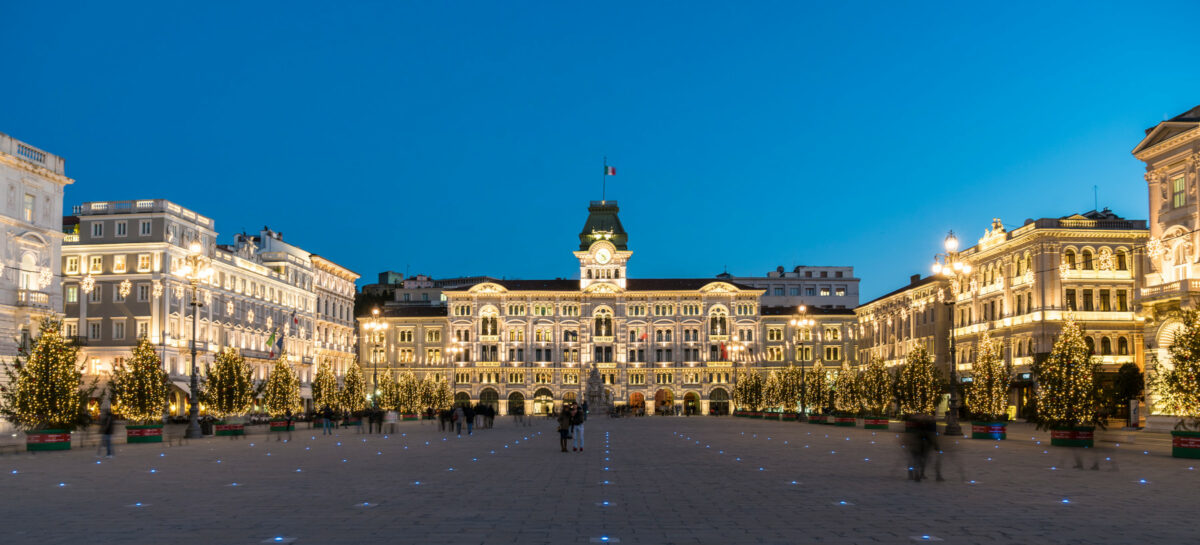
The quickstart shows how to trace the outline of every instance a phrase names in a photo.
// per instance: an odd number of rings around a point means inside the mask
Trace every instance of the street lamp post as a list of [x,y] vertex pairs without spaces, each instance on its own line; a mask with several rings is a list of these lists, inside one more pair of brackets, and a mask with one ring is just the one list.
[[811,328],[815,323],[815,321],[807,317],[807,307],[804,305],[800,305],[797,310],[797,317],[790,320],[790,324],[793,326],[797,341],[797,351],[801,357],[801,378],[802,382],[801,401],[801,416],[806,414],[807,395],[806,382],[806,363],[803,357],[803,339],[802,330]]
[[364,325],[364,329],[369,332],[372,349],[373,376],[372,381],[372,405],[377,406],[378,390],[378,346],[382,336],[388,327],[387,323],[379,319],[380,312],[377,307],[372,310],[372,319]]
[[[961,260],[957,251],[958,247],[958,240],[951,230],[944,240],[945,253],[934,255],[933,273],[953,278],[960,282],[966,282],[972,270],[971,265]],[[951,312],[951,319],[949,339],[950,393],[949,406],[945,421],[945,435],[961,435],[961,429],[958,423],[958,413],[960,405],[954,329],[955,329],[953,312]],[[952,310],[955,298],[953,292],[950,297],[946,297],[945,303]]]
[[189,424],[185,434],[185,438],[200,438],[202,434],[198,421],[199,401],[198,368],[197,362],[198,342],[198,312],[203,303],[199,295],[199,284],[211,277],[213,273],[209,258],[203,253],[204,247],[197,241],[193,241],[189,246],[184,266],[178,271],[179,275],[187,279],[191,287],[191,297],[190,304],[193,309],[193,322],[191,348],[191,362]]

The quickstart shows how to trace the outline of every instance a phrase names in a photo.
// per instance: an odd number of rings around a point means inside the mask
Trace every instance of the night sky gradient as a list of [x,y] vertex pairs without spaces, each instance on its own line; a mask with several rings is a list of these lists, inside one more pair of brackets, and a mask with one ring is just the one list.
[[1094,185],[1101,204],[1128,218],[1148,216],[1142,166],[1129,154],[1148,126],[1200,104],[1198,3],[1089,3],[677,2],[330,2],[107,3],[7,2],[0,6],[0,45],[6,56],[0,84],[0,131],[64,157],[75,184],[67,188],[66,207],[90,200],[167,198],[215,219],[222,242],[269,224],[291,242],[343,264],[372,281],[381,269],[445,276],[486,274],[511,278],[570,277],[579,273],[573,256],[589,199],[600,199],[602,157],[618,168],[607,191],[622,207],[635,277],[710,277],[727,268],[736,275],[762,275],[778,265],[853,265],[862,280],[862,301],[902,285],[913,272],[925,273],[948,228],[970,246],[996,216],[1014,228],[1025,219],[1092,210]]

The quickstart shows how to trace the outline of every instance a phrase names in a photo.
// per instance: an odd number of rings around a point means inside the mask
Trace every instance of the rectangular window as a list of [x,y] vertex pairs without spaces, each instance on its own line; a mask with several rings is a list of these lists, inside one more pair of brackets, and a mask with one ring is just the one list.
[[1112,310],[1110,302],[1110,290],[1100,290],[1099,292],[1100,302],[1099,300],[1100,311],[1108,311]]
[[79,256],[70,256],[66,258],[65,274],[79,274]]
[[846,294],[846,288],[844,287],[839,287],[835,288],[835,294],[838,296],[845,296]]
[[137,257],[137,272],[151,272],[151,254],[139,254]]
[[830,294],[830,289],[827,287],[822,287],[820,291],[820,295],[823,296],[829,296]]
[[149,301],[150,297],[150,286],[146,284],[139,284],[137,287],[137,302],[145,302]]
[[122,318],[120,321],[114,321],[113,326],[113,340],[123,340],[125,337],[125,324]]
[[1173,204],[1173,208],[1180,208],[1187,205],[1185,176],[1179,175],[1172,180]]
[[815,296],[816,292],[814,287],[806,287],[805,290],[805,295],[810,296]]
[[425,338],[426,342],[431,343],[437,343],[441,342],[440,329],[428,329],[424,332],[426,333]]
[[825,349],[825,360],[831,361],[835,361],[840,360],[840,347],[836,346],[826,346]]
[[1066,310],[1072,311],[1076,310],[1076,293],[1074,289],[1067,289],[1065,296],[1065,306]]
[[114,255],[113,270],[114,273],[126,273],[126,256],[122,255]]
[[24,220],[31,223],[34,221],[35,213],[34,207],[35,205],[35,197],[30,194],[24,194]]
[[783,341],[783,327],[769,327],[767,331],[767,341]]
[[138,321],[136,325],[137,329],[137,334],[138,338],[148,338],[148,334],[149,322],[142,320],[144,321]]
[[91,256],[89,259],[89,274],[98,274],[103,272],[103,256]]
[[784,288],[782,287],[776,287],[774,288],[773,289],[773,295],[778,296],[784,296]]
[[799,296],[800,294],[800,287],[798,286],[793,286],[789,288],[789,295],[792,296]]
[[97,340],[101,338],[101,323],[98,321],[89,321],[88,326],[88,338],[92,340]]
[[102,297],[102,285],[96,284],[93,289],[89,294],[88,299],[89,302],[100,302]]
[[1083,311],[1092,311],[1093,309],[1092,290],[1088,289],[1082,290],[1082,295]]
[[127,222],[123,221],[115,222],[115,236],[119,237],[123,237],[127,235]]
[[103,223],[99,221],[95,221],[91,223],[92,230],[91,228],[92,237],[103,237]]
[[1123,312],[1128,311],[1128,305],[1126,291],[1124,290],[1117,290],[1117,310]]
[[68,286],[66,289],[66,303],[78,303],[78,286]]
[[150,220],[139,220],[139,234],[142,236],[149,236],[151,233],[151,224]]

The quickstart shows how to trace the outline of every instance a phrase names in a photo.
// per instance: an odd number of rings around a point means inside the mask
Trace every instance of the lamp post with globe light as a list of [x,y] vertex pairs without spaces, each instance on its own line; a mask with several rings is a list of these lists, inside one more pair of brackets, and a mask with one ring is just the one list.
[[377,403],[378,393],[378,363],[379,355],[378,346],[383,339],[382,338],[389,325],[384,321],[379,319],[380,312],[377,307],[372,310],[372,319],[368,321],[364,324],[364,328],[369,334],[372,347],[373,378],[372,381],[372,393],[371,397],[373,406]]
[[[945,253],[935,254],[932,269],[934,274],[953,279],[960,284],[967,281],[972,271],[971,265],[960,258],[958,252],[958,240],[951,230],[944,240]],[[958,423],[959,399],[959,390],[953,317],[952,311],[949,341],[950,391],[949,405],[945,420],[945,435],[961,435],[961,429]],[[945,301],[947,306],[953,310],[955,297],[953,293]]]
[[198,420],[199,404],[199,391],[197,358],[198,346],[198,312],[203,303],[199,295],[199,283],[209,280],[213,273],[210,259],[204,253],[204,248],[198,240],[190,243],[183,267],[176,273],[188,281],[192,291],[190,303],[193,309],[193,321],[191,351],[191,359],[189,424],[185,434],[185,438],[198,438],[203,435]]

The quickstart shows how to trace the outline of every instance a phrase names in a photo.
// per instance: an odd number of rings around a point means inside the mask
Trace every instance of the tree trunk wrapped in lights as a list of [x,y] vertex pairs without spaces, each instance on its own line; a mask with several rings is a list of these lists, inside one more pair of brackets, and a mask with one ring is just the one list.
[[1008,396],[1011,380],[1011,365],[1005,363],[1001,352],[1002,346],[1000,342],[991,338],[986,332],[980,342],[976,359],[972,367],[972,383],[964,392],[965,405],[972,416],[972,437],[982,439],[1006,439],[1006,429]]
[[287,361],[287,355],[284,351],[275,362],[269,375],[263,391],[263,399],[265,407],[271,416],[278,417],[286,415],[289,411],[294,415],[302,411],[303,407],[300,395],[300,383],[298,375]]
[[312,392],[315,409],[320,410],[326,407],[335,408],[339,406],[339,391],[336,377],[329,362],[325,361],[319,367],[312,384]]
[[944,391],[944,383],[929,354],[923,346],[918,345],[908,352],[905,363],[896,376],[896,392],[901,413],[906,416],[921,415],[933,415]]
[[1071,318],[1065,322],[1048,358],[1040,362],[1035,361],[1032,367],[1037,383],[1037,398],[1038,404],[1037,419],[1039,428],[1052,430],[1052,446],[1092,446],[1094,425],[1097,421],[1095,409],[1098,393],[1096,378],[1098,363],[1092,356],[1080,327]]
[[752,371],[747,371],[740,374],[734,388],[735,402],[741,406],[747,408],[753,412],[758,412],[762,406],[764,401],[764,379],[759,373]]
[[0,415],[27,432],[30,450],[54,450],[70,448],[70,431],[89,423],[88,401],[95,389],[95,381],[87,385],[82,384],[83,373],[79,366],[77,348],[67,344],[60,333],[61,321],[46,319],[41,322],[38,336],[29,352],[23,352],[11,363],[6,366],[7,386],[0,390]]
[[356,361],[350,365],[343,379],[343,385],[340,395],[339,404],[342,409],[352,413],[364,410],[367,405],[364,380],[361,368],[358,362]]
[[108,385],[113,413],[126,419],[127,442],[134,443],[162,442],[162,417],[167,408],[169,392],[168,377],[161,365],[161,360],[154,347],[147,338],[142,337],[134,349],[131,358],[122,365],[114,367]]

